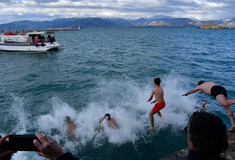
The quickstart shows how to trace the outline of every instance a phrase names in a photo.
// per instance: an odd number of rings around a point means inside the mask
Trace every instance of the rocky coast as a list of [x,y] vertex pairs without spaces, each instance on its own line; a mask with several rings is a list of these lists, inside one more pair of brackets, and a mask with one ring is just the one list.
[[[234,132],[230,133],[232,132],[228,132],[228,137],[229,147],[225,153],[221,154],[221,157],[223,157],[227,160],[234,160],[235,158],[235,134]],[[188,148],[185,148],[179,151],[177,151],[172,154],[166,156],[160,159],[161,160],[165,160],[166,158],[173,157],[183,157],[187,156],[188,152]]]

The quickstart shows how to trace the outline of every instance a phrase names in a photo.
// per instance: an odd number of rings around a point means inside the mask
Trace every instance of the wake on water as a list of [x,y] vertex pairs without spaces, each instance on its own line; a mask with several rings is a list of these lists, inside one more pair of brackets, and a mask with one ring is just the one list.
[[[154,105],[146,102],[153,88],[153,83],[143,87],[138,86],[137,84],[130,80],[120,81],[104,81],[99,84],[99,87],[93,95],[95,100],[90,102],[87,106],[82,109],[77,110],[64,102],[62,102],[57,96],[51,99],[52,108],[50,112],[44,115],[40,115],[36,117],[36,121],[30,121],[28,113],[25,113],[23,99],[15,96],[13,96],[14,102],[9,111],[11,116],[19,121],[16,123],[12,132],[15,134],[28,134],[28,131],[34,130],[38,133],[45,133],[60,142],[64,148],[76,154],[80,150],[85,147],[88,143],[92,143],[94,148],[103,146],[107,141],[112,144],[119,146],[128,143],[134,143],[138,140],[149,136],[153,136],[161,130],[170,126],[173,132],[178,130],[182,130],[187,123],[188,118],[191,113],[196,110],[194,108],[198,103],[196,97],[192,96],[190,98],[180,96],[189,89],[182,86],[182,77],[178,77],[174,75],[169,75],[162,78],[162,82],[161,86],[163,87],[166,104],[165,108],[161,110],[162,116],[162,119],[155,115],[155,124],[156,130],[152,132],[147,131],[150,124],[148,115],[153,106]],[[77,127],[75,131],[75,136],[78,141],[73,143],[66,138],[66,129],[64,120],[66,116],[70,116],[75,123]],[[113,130],[108,127],[106,123],[102,123],[104,128],[104,132],[99,132],[99,119],[107,113],[110,113],[115,120],[118,126],[118,130]],[[34,159],[43,159],[34,153],[28,152],[19,152],[13,156],[13,159],[19,159],[23,160]]]

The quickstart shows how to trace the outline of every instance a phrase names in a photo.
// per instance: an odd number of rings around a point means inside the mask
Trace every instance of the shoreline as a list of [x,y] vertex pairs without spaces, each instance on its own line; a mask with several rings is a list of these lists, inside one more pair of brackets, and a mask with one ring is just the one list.
[[[221,157],[223,157],[227,160],[234,160],[235,158],[235,151],[234,153],[235,147],[235,132],[228,132],[228,140],[229,146],[226,152],[221,154]],[[184,148],[184,149],[175,152],[160,159],[161,160],[165,160],[166,158],[173,157],[183,157],[187,156],[188,152],[188,148]]]

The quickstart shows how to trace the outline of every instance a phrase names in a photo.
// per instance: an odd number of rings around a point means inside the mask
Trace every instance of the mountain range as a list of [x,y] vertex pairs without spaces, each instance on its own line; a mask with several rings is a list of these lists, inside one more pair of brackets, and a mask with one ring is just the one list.
[[[34,30],[41,29],[39,30],[46,29],[55,29],[59,28],[74,29],[80,27],[80,28],[103,27],[175,27],[179,28],[194,27],[198,28],[203,24],[205,24],[205,21],[199,21],[195,19],[183,18],[175,18],[167,16],[153,16],[155,17],[147,18],[141,18],[134,20],[129,20],[118,18],[100,18],[96,17],[90,18],[58,18],[51,21],[30,21],[28,20],[16,21],[9,23],[4,24],[0,24],[0,30],[8,31],[11,30]],[[235,27],[235,18],[231,18],[233,19],[225,19],[212,21],[213,23],[217,23],[222,27]]]

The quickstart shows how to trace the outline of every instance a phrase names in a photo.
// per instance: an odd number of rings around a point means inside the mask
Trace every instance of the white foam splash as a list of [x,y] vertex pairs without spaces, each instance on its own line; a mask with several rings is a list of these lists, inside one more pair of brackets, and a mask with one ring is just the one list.
[[[146,102],[148,99],[154,86],[153,82],[144,86],[139,86],[131,80],[118,80],[110,81],[102,81],[92,96],[95,100],[91,102],[81,110],[81,106],[70,106],[56,97],[52,98],[52,110],[47,114],[38,116],[37,121],[34,125],[38,127],[36,132],[42,132],[51,136],[62,144],[64,148],[76,153],[79,147],[81,149],[88,144],[92,143],[94,147],[99,147],[104,145],[107,141],[112,144],[118,146],[127,143],[134,143],[141,138],[148,137],[149,135],[148,127],[150,124],[149,117],[149,113],[153,106],[153,104]],[[193,96],[189,97],[180,96],[189,89],[182,85],[182,77],[178,77],[173,74],[163,77],[161,86],[163,87],[165,94],[166,107],[161,110],[162,118],[155,115],[155,124],[156,130],[150,133],[153,136],[161,130],[170,126],[173,131],[182,130],[188,120],[189,115],[195,110],[194,107],[197,106],[197,98]],[[67,139],[65,121],[64,122],[66,116],[70,116],[75,123],[77,127],[75,131],[76,142],[72,142]],[[104,121],[102,124],[104,128],[104,132],[99,132],[99,119],[109,112],[114,119],[115,119],[118,126],[118,130],[110,129]],[[23,104],[20,100],[15,100],[20,107],[16,110],[20,112],[18,118],[20,122],[16,125],[26,126],[28,120],[22,108]],[[27,155],[23,153],[17,154],[12,159],[27,159]],[[22,132],[25,131],[25,127],[20,127]],[[16,108],[17,104],[12,106]],[[79,107],[79,111],[75,109]]]
[[36,153],[37,152],[32,152],[20,151],[16,152],[18,153],[13,154],[13,155],[11,159],[14,160],[30,160],[34,159],[39,160],[43,160],[46,158],[38,156]]
[[15,125],[16,124],[12,132],[15,132],[17,134],[24,134],[28,132],[26,130],[31,127],[31,125],[28,119],[27,114],[25,111],[24,106],[24,99],[16,96],[12,95],[13,101],[13,103],[11,107],[10,108],[10,114],[11,118],[15,120],[16,121]]
[[[99,88],[94,95],[95,102],[90,102],[90,104],[82,110],[78,112],[73,108],[56,97],[52,99],[53,110],[50,114],[40,116],[38,119],[39,130],[51,134],[53,129],[58,129],[62,138],[66,137],[64,122],[65,116],[69,115],[74,120],[77,127],[75,131],[75,135],[79,142],[80,145],[84,146],[89,142],[93,142],[94,147],[102,145],[104,140],[107,138],[109,142],[115,145],[121,145],[128,142],[135,143],[139,138],[148,134],[147,128],[150,124],[148,115],[153,106],[154,105],[146,102],[153,88],[153,84],[149,84],[142,88],[131,81],[105,81],[101,82]],[[174,130],[182,129],[186,124],[190,113],[194,111],[194,107],[197,103],[196,99],[180,96],[187,91],[179,84],[181,83],[180,78],[176,78],[170,75],[162,78],[162,87],[164,88],[165,94],[166,107],[161,111],[163,117],[161,118],[155,115],[155,122],[157,130],[163,129],[169,126]],[[116,130],[112,130],[104,124],[104,132],[100,133],[97,129],[99,126],[99,119],[107,113],[110,113],[115,120],[120,129]],[[66,141],[65,146],[68,145]],[[73,106],[76,107],[80,106]]]

